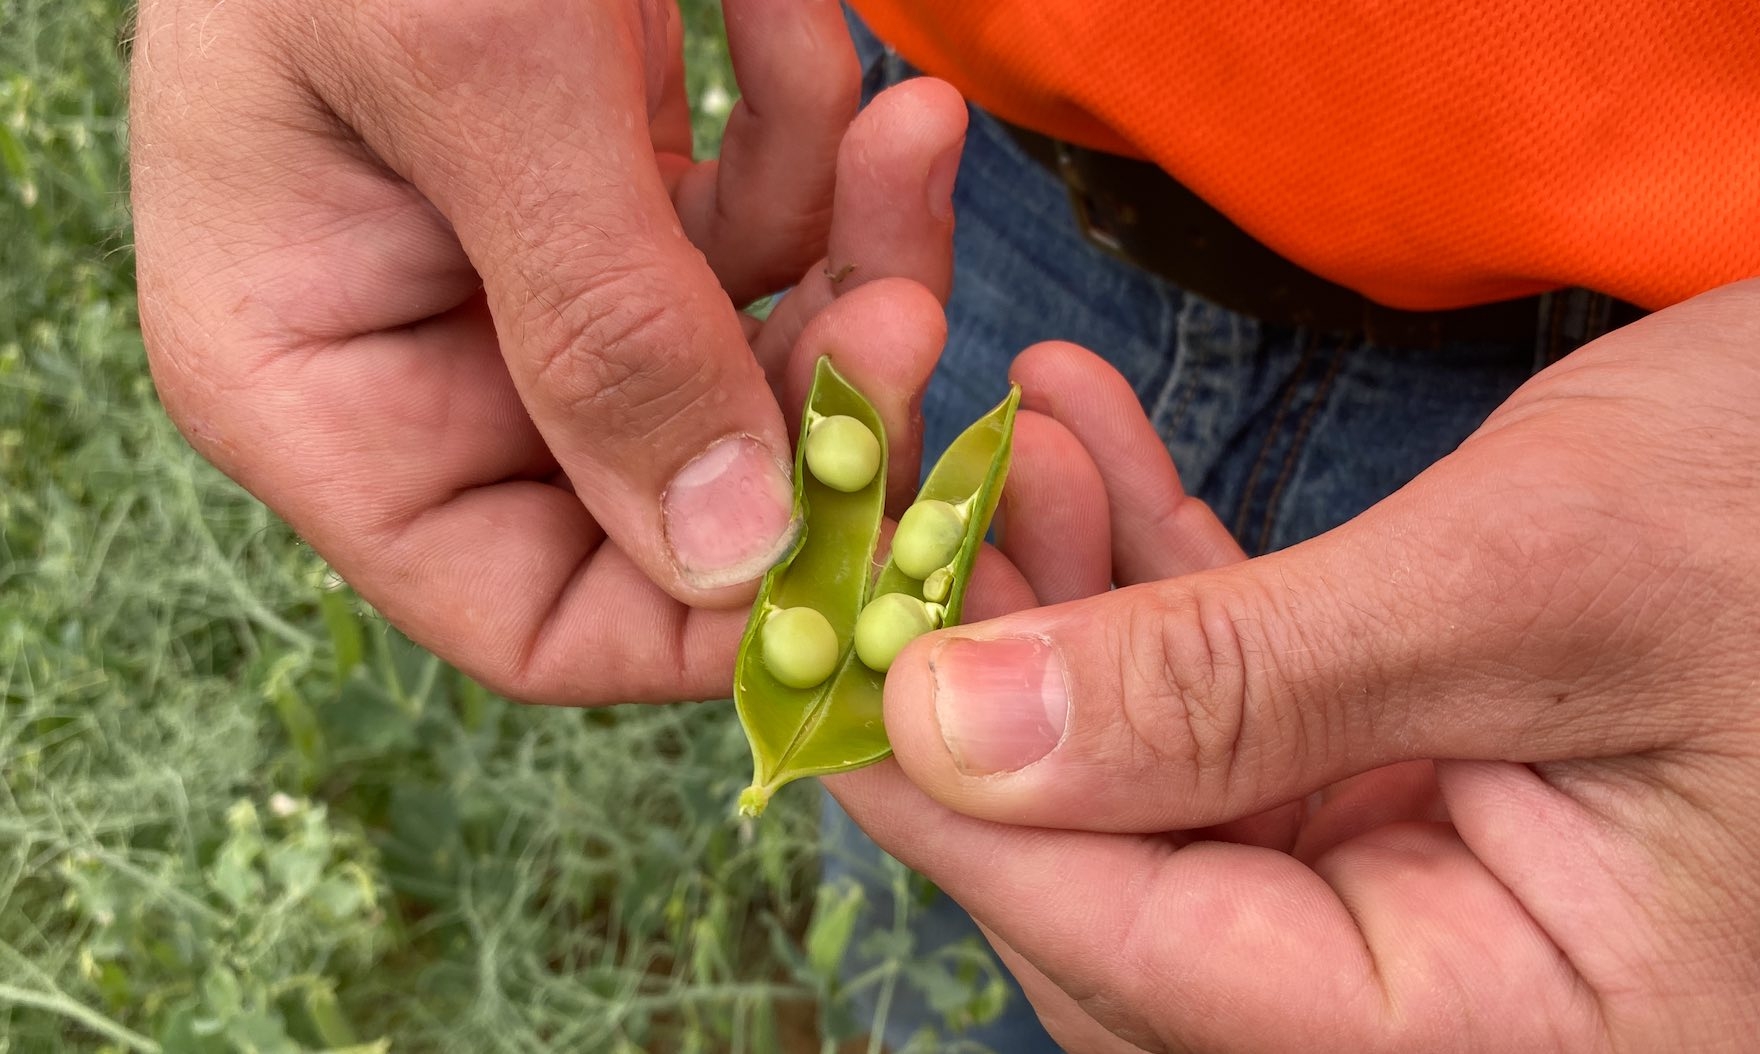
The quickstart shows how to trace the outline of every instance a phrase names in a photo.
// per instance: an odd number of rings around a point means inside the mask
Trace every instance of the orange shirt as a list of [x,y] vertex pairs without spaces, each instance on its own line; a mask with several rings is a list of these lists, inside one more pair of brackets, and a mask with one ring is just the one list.
[[1209,0],[853,0],[871,26],[915,65],[947,80],[999,117],[1072,142],[1151,159],[1265,243],[1300,265],[1390,306],[1417,309],[1459,307],[1579,284],[1653,309],[1760,271],[1760,0],[1452,0]]

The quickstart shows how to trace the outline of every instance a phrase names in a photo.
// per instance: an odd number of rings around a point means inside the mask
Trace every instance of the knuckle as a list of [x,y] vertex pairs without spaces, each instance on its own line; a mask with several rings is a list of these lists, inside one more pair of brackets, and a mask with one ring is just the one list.
[[560,0],[504,0],[488,5],[475,0],[381,0],[372,7],[384,38],[404,55],[416,61],[420,69],[443,82],[454,78],[447,75],[477,69],[490,60],[509,57],[521,41],[568,16],[570,5]]
[[1134,667],[1126,671],[1126,683],[1139,686],[1141,691],[1125,693],[1125,714],[1136,739],[1161,759],[1181,764],[1198,780],[1213,772],[1224,779],[1233,766],[1245,708],[1245,659],[1231,621],[1218,615],[1199,593],[1181,590],[1158,595],[1133,609],[1130,646],[1124,652]]
[[539,659],[521,650],[507,648],[483,657],[478,662],[475,669],[467,670],[477,682],[492,692],[505,698],[526,704],[551,705],[569,703],[590,705],[599,700],[570,691],[569,678],[546,657]]
[[793,118],[807,123],[807,127],[841,133],[856,117],[859,110],[863,72],[854,53],[848,49],[847,40],[841,44],[823,48],[819,53],[820,60],[814,70],[817,90],[799,94],[793,104],[800,108]]
[[1125,683],[1139,688],[1125,691],[1124,712],[1133,737],[1162,766],[1184,774],[1195,797],[1227,787],[1229,799],[1252,794],[1255,781],[1266,768],[1266,754],[1275,749],[1281,754],[1303,750],[1312,732],[1288,716],[1295,710],[1282,699],[1284,675],[1269,644],[1264,624],[1243,614],[1250,606],[1221,591],[1175,590],[1160,593],[1134,610],[1124,653],[1133,667],[1125,670]]
[[1604,637],[1621,633],[1630,608],[1620,601],[1659,570],[1666,551],[1674,547],[1670,531],[1622,489],[1617,468],[1608,467],[1601,454],[1559,442],[1525,443],[1507,460],[1501,499],[1477,522],[1458,525],[1470,535],[1449,546],[1472,556],[1464,561],[1439,553],[1438,567],[1455,568],[1480,609],[1492,612],[1506,624],[1501,628],[1521,634],[1529,650],[1553,641],[1568,651],[1584,636]]
[[532,358],[532,381],[541,398],[567,413],[607,431],[662,428],[689,412],[703,397],[709,384],[707,359],[683,352],[692,346],[688,333],[680,333],[679,315],[650,291],[652,283],[638,270],[610,270],[595,277],[592,288],[531,330],[539,334]]
[[616,691],[622,680],[621,652],[615,647],[605,647],[596,662],[595,677],[590,683],[570,674],[575,666],[554,646],[549,617],[534,626],[522,627],[486,648],[479,641],[459,665],[477,681],[492,692],[517,702],[541,705],[590,705],[611,700],[604,697],[602,690]]

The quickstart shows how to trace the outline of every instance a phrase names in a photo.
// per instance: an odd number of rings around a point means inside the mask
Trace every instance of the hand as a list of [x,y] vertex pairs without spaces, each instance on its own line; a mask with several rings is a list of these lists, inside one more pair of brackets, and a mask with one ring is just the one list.
[[[939,884],[983,924],[1052,1031],[1070,1050],[1746,1050],[1760,1031],[1760,700],[1760,283],[1718,289],[1597,341],[1527,384],[1462,447],[1394,496],[1334,532],[1269,557],[1231,564],[1203,507],[1159,495],[1091,423],[1092,362],[1070,347],[1035,350],[1026,403],[1067,422],[1109,477],[1118,591],[932,635],[912,645],[888,676],[887,725],[900,762],[830,781],[846,808],[882,845]],[[1129,544],[1183,517],[1183,553]],[[1112,394],[1114,430],[1146,430]],[[1022,530],[1038,509],[1015,506],[1007,527]]]
[[[710,697],[728,691],[733,650],[756,579],[790,538],[789,432],[773,391],[789,349],[821,308],[872,280],[903,274],[944,297],[948,278],[952,177],[964,131],[964,105],[945,84],[905,85],[853,125],[860,73],[835,0],[728,0],[730,47],[744,96],[727,129],[722,162],[691,165],[677,11],[657,0],[485,3],[354,0],[249,4],[147,0],[140,9],[133,78],[134,187],[143,329],[164,404],[196,447],[281,515],[391,622],[495,689],[529,700],[589,702]],[[801,277],[807,276],[761,329],[734,307]],[[823,275],[825,253],[860,266],[839,284]],[[905,314],[940,309],[915,286]]]

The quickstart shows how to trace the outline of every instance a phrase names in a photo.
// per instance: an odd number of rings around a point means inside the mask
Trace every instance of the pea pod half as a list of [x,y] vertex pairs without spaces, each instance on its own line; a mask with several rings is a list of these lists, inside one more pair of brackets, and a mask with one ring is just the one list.
[[[1018,389],[952,444],[928,476],[917,502],[945,502],[961,529],[950,545],[945,511],[936,506],[926,518],[934,522],[911,569],[921,571],[942,551],[950,554],[922,580],[898,568],[890,557],[875,578],[873,570],[885,500],[885,430],[873,407],[822,357],[806,405],[795,465],[796,507],[804,525],[795,546],[765,577],[735,663],[735,699],[754,757],[753,783],[739,796],[740,813],[758,816],[776,789],[797,778],[851,770],[882,759],[890,753],[882,717],[884,666],[915,634],[957,622],[972,567],[1000,495],[1009,460]],[[857,635],[885,638],[885,662],[863,662]],[[879,458],[862,453],[858,422],[878,441]],[[813,449],[812,443],[829,439],[838,445],[833,450]],[[832,477],[829,484],[815,475],[809,461]],[[873,657],[873,641],[863,639],[863,649]],[[863,612],[878,600],[865,624]],[[874,477],[861,482],[871,463]]]

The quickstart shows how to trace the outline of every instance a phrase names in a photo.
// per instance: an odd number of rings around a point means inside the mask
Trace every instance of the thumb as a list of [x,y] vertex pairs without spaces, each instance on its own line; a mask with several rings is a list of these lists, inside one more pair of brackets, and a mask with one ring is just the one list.
[[1663,696],[1646,702],[1641,722],[1613,713],[1599,685],[1634,681],[1633,670],[1657,634],[1629,617],[1634,562],[1581,507],[1596,501],[1579,483],[1575,510],[1537,504],[1535,495],[1559,495],[1558,458],[1527,458],[1501,436],[1466,446],[1404,490],[1328,535],[1267,557],[936,634],[915,643],[890,670],[886,690],[887,732],[910,779],[951,808],[981,818],[1027,825],[1106,831],[1164,831],[1217,824],[1288,802],[1354,773],[1413,758],[1475,758],[1532,762],[1665,746],[1671,735]]
[[[684,235],[648,138],[649,72],[665,65],[665,20],[643,16],[654,6],[635,3],[468,5],[377,0],[357,5],[318,5],[310,27],[287,26],[288,47],[319,98],[442,217],[483,288],[507,373],[555,463],[525,466],[524,478],[548,479],[560,471],[606,535],[653,581],[681,601],[704,606],[737,605],[790,539],[789,440],[780,410],[745,340],[737,314],[704,258]],[[424,302],[409,309],[410,323],[454,305]]]

